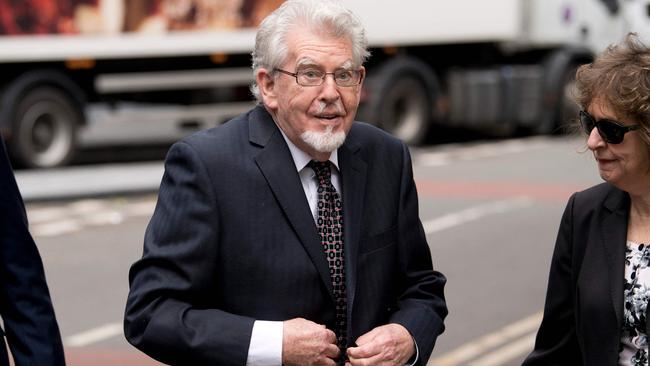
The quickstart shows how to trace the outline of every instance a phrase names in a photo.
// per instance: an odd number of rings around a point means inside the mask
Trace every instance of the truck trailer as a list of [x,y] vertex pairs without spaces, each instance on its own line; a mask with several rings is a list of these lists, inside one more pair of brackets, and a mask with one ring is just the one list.
[[[0,0],[0,129],[14,163],[27,167],[44,168],[67,164],[81,148],[95,146],[168,143],[198,129],[216,126],[255,105],[248,87],[253,80],[250,59],[257,24],[281,3],[277,0]],[[428,0],[342,0],[365,24],[371,51],[358,119],[373,123],[411,144],[424,143],[436,125],[461,127],[504,138],[519,133],[548,134],[557,132],[577,111],[569,96],[576,67],[591,60],[595,54],[633,30],[647,41],[650,34],[650,0]]]

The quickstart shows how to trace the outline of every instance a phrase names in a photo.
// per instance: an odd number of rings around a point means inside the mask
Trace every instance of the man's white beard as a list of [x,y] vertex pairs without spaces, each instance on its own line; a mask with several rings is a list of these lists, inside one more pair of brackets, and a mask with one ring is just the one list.
[[307,145],[319,152],[325,153],[332,152],[337,149],[344,143],[346,136],[345,131],[332,132],[334,126],[328,126],[324,132],[308,131],[303,132],[300,137]]

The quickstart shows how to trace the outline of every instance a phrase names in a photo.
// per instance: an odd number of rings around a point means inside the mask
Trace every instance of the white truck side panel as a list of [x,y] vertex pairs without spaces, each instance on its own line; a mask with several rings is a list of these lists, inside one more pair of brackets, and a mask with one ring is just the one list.
[[522,43],[528,44],[552,46],[576,41],[580,31],[580,25],[576,18],[580,12],[580,4],[581,0],[568,1],[564,0],[527,0],[525,6],[525,16],[526,20],[522,37]]
[[642,38],[650,33],[650,16],[648,12],[649,0],[628,0],[619,2],[620,8],[618,14],[611,14],[601,0],[526,0],[525,15],[526,19],[523,36],[520,43],[530,47],[543,46],[553,46],[569,44],[585,46],[596,54],[601,51],[609,44],[620,42],[628,32],[638,32]]
[[516,39],[520,34],[522,19],[522,0],[400,0],[344,0],[344,4],[359,16],[366,28],[369,41],[372,46],[461,43],[488,41],[507,41]]
[[[620,40],[627,31],[636,31],[643,35],[650,33],[649,0],[628,0],[620,2],[621,10],[618,16],[609,15],[602,0],[360,0],[343,0],[343,4],[359,15],[366,28],[371,47],[481,42],[490,41],[530,48],[574,44],[585,44],[595,52],[602,50],[606,45]],[[209,53],[249,53],[253,46],[255,29],[247,28],[224,30],[134,34],[119,34],[122,6],[120,1],[102,1],[101,11],[105,20],[102,32],[96,35],[8,36],[0,36],[0,62],[41,61],[52,61],[70,59],[110,59],[132,57],[199,55]]]
[[[452,1],[430,0],[344,0],[344,4],[358,15],[366,27],[368,38],[372,46],[391,46],[491,41],[511,41],[520,37],[522,21],[522,0],[456,0]],[[211,53],[249,53],[253,46],[255,29],[212,31],[172,32],[164,34],[118,34],[114,29],[120,26],[114,25],[102,35],[46,36],[20,36],[0,37],[0,62],[39,61],[50,61],[70,59],[112,59],[130,57],[189,55]],[[108,14],[120,9],[103,9]]]
[[202,55],[209,53],[246,53],[251,51],[254,43],[255,29],[247,29],[238,31],[188,32],[178,32],[163,34],[131,34],[100,36],[88,36],[84,35],[66,36],[53,35],[47,36],[22,36],[0,37],[0,62],[37,61],[51,61],[71,59],[109,59],[166,56]]

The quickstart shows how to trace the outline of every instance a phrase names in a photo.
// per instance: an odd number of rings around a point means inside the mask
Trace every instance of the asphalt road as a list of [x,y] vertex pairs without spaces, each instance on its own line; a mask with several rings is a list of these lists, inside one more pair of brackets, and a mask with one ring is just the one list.
[[[415,176],[420,198],[420,210],[434,260],[434,266],[448,277],[446,294],[450,312],[445,333],[440,337],[429,365],[449,366],[454,365],[517,365],[531,349],[543,304],[549,263],[561,213],[570,194],[599,182],[595,166],[581,139],[555,138],[528,138],[528,139],[447,145],[412,150]],[[42,255],[70,366],[95,365],[145,366],[158,364],[128,345],[123,336],[121,324],[128,285],[127,277],[129,265],[141,255],[143,233],[155,204],[155,193],[46,203],[32,202],[27,207],[32,231]],[[160,174],[160,170],[154,167],[151,174]]]

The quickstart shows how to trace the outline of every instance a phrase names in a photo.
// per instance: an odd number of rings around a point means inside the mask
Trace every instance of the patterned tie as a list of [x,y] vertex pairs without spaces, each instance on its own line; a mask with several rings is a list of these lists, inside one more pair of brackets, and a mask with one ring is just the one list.
[[344,353],[347,346],[347,335],[346,318],[347,304],[345,280],[343,238],[343,221],[342,202],[339,195],[331,182],[331,176],[330,161],[324,162],[311,161],[309,165],[315,171],[318,182],[318,212],[317,225],[323,247],[328,261],[333,287],[333,292],[336,303],[336,322],[334,331],[337,337],[339,347]]

